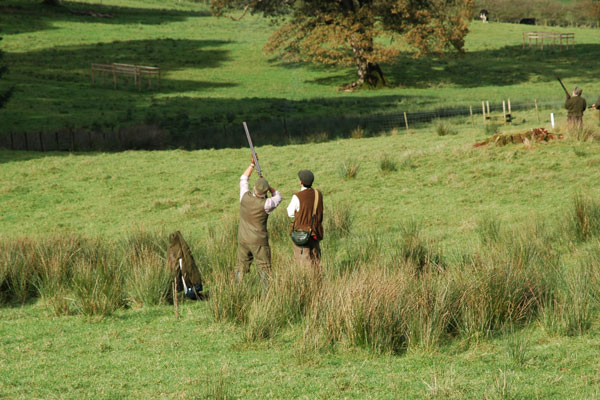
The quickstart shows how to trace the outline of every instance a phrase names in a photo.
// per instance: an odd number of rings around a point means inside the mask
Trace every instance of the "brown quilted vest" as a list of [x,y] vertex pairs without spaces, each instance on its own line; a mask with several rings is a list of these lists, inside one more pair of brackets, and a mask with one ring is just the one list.
[[[295,221],[294,230],[302,230],[309,231],[311,228],[311,218],[313,210],[315,197],[315,189],[310,188],[299,192],[296,195],[300,201],[299,211],[295,211]],[[314,236],[315,234],[318,240],[322,240],[324,233],[322,224],[323,216],[323,199],[322,194],[319,190],[319,199],[314,219],[312,225],[312,230]]]

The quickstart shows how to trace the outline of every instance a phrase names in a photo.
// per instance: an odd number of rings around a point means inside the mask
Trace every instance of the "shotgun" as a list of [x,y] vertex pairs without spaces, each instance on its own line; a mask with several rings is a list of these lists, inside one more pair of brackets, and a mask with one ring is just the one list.
[[566,94],[567,96],[567,98],[571,98],[571,96],[568,91],[564,85],[562,81],[559,77],[556,77]]
[[247,138],[252,154],[252,155],[259,177],[262,177],[262,171],[260,166],[258,160],[253,144],[251,138],[246,122],[244,120],[243,124]]

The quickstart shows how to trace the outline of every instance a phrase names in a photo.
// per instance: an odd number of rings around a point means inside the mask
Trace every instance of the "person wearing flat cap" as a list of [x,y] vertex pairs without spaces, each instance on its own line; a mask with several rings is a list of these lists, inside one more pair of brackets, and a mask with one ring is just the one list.
[[582,93],[582,88],[575,87],[571,96],[566,99],[565,106],[568,112],[567,116],[568,120],[567,124],[570,129],[583,129],[583,119],[582,121],[583,114],[587,107],[586,100],[581,97]]
[[319,242],[323,239],[324,233],[322,224],[323,218],[323,197],[320,191],[312,188],[314,178],[314,174],[309,170],[302,170],[298,172],[298,177],[300,181],[301,190],[293,195],[290,203],[287,208],[287,212],[289,217],[294,219],[292,230],[301,230],[310,232],[310,237],[307,244],[300,246],[292,243],[296,260],[301,263],[309,263],[316,268],[320,268],[321,251]]
[[[282,201],[280,192],[271,187],[266,179],[261,177],[257,180],[251,193],[249,189],[249,178],[255,167],[253,158],[251,164],[240,177],[240,218],[238,230],[238,243],[236,277],[236,281],[240,282],[244,274],[249,272],[252,261],[254,260],[264,287],[271,276],[271,254],[268,237],[267,225],[268,217]],[[266,197],[269,191],[273,197]]]

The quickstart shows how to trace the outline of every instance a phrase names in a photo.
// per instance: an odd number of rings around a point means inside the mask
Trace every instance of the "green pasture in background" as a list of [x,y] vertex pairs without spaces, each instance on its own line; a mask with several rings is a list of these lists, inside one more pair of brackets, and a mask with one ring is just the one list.
[[[193,126],[221,126],[251,120],[287,117],[315,118],[321,116],[424,111],[439,108],[472,105],[477,111],[481,100],[498,101],[509,98],[514,101],[562,101],[563,94],[555,79],[560,74],[568,87],[581,86],[590,101],[600,93],[594,68],[600,52],[597,30],[571,27],[536,27],[513,24],[471,22],[464,55],[413,59],[410,50],[395,63],[381,66],[391,86],[385,90],[345,93],[337,89],[355,79],[355,69],[351,67],[328,68],[304,63],[281,63],[276,56],[263,53],[263,45],[276,26],[269,19],[248,15],[240,21],[212,17],[205,2],[179,1],[102,1],[98,5],[81,1],[63,2],[68,8],[112,14],[114,19],[75,15],[62,8],[42,7],[37,0],[8,0],[3,2],[0,23],[5,61],[10,69],[5,84],[16,85],[14,98],[1,113],[0,133],[64,129],[109,130],[146,121],[163,124],[173,130],[182,129],[176,122],[187,121]],[[164,73],[160,90],[138,92],[131,81],[120,78],[121,89],[113,90],[110,77],[92,88],[90,68],[92,62],[115,62],[159,66]],[[575,33],[575,49],[560,51],[556,48],[522,50],[522,33],[533,29]],[[394,45],[405,46],[397,40]]]
[[[439,136],[433,128],[419,130],[414,134],[405,134],[403,130],[392,130],[388,136],[276,147],[256,145],[264,173],[271,185],[282,192],[284,203],[275,213],[286,213],[284,208],[298,188],[297,170],[311,168],[316,176],[315,185],[323,191],[326,206],[348,204],[356,218],[354,230],[371,230],[375,227],[382,233],[394,234],[402,223],[410,219],[421,220],[428,235],[447,246],[466,245],[465,238],[474,237],[476,224],[484,215],[493,215],[508,224],[538,215],[544,218],[559,218],[571,206],[574,193],[581,192],[598,196],[600,156],[597,143],[567,140],[535,145],[530,150],[521,145],[473,148],[475,142],[489,137],[478,120],[473,128],[467,116],[450,125],[454,135]],[[119,153],[54,153],[0,152],[0,205],[0,230],[3,236],[42,236],[71,232],[92,236],[126,236],[134,229],[173,231],[179,229],[187,236],[203,235],[206,228],[226,215],[237,215],[239,177],[249,163],[249,149],[222,149],[191,151],[131,151]],[[534,114],[516,114],[517,123],[502,130],[522,131],[537,125]],[[356,177],[346,179],[341,170],[346,162],[359,167]],[[390,159],[396,166],[396,171],[383,171],[380,165],[383,159]],[[586,124],[594,127],[597,123],[595,112],[586,116]],[[563,123],[566,118],[561,114],[556,121]]]

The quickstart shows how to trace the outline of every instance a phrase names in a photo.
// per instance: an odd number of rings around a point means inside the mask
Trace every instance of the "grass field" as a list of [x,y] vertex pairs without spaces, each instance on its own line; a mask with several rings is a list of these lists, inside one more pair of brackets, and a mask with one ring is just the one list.
[[[327,68],[305,64],[284,64],[272,55],[265,55],[262,48],[273,28],[267,20],[251,16],[235,22],[227,18],[218,19],[211,16],[205,4],[187,1],[176,2],[104,1],[100,4],[65,2],[68,7],[115,14],[115,18],[97,18],[72,15],[65,10],[40,7],[36,0],[6,0],[0,15],[6,63],[10,68],[6,84],[14,84],[17,88],[14,98],[0,114],[2,121],[0,132],[78,129],[109,130],[146,121],[157,123],[166,129],[192,135],[198,126],[239,125],[240,121],[279,117],[310,117],[428,110],[459,105],[478,107],[481,100],[561,100],[563,95],[554,78],[558,73],[569,86],[583,86],[589,101],[600,91],[593,68],[599,56],[597,30],[553,27],[552,31],[575,32],[577,46],[570,51],[521,49],[522,33],[532,27],[509,24],[473,22],[466,43],[466,55],[459,57],[413,59],[410,51],[395,63],[382,66],[390,82],[390,89],[347,93],[336,90],[354,79],[354,68]],[[109,82],[91,87],[90,62],[121,62],[161,66],[164,72],[161,90],[137,92],[131,82],[114,91]]]
[[[328,138],[326,132],[308,137],[308,142],[281,146],[255,142],[267,180],[283,194],[283,203],[269,219],[274,272],[269,289],[263,291],[252,273],[242,286],[230,281],[235,260],[239,177],[248,164],[249,149],[225,149],[70,153],[0,152],[0,398],[33,398],[364,399],[600,399],[600,323],[600,150],[598,112],[585,112],[586,138],[565,129],[565,111],[557,106],[540,111],[514,111],[515,123],[498,128],[505,133],[549,126],[549,112],[556,113],[558,141],[474,148],[472,144],[490,137],[494,130],[467,116],[411,127],[408,135],[402,126],[374,138],[359,129],[348,133],[349,139]],[[522,26],[473,23],[464,58],[414,60],[408,57],[384,68],[393,86],[382,91],[339,92],[335,89],[353,78],[353,69],[326,69],[308,65],[283,65],[260,51],[272,25],[254,16],[238,22],[210,17],[204,4],[188,1],[101,1],[101,5],[67,1],[68,7],[114,13],[115,19],[93,19],[39,6],[37,0],[7,0],[0,5],[3,48],[11,71],[8,82],[17,85],[15,97],[0,113],[0,132],[94,126],[104,129],[140,122],[150,114],[160,122],[189,116],[191,127],[286,113],[305,116],[420,110],[506,98],[563,100],[553,74],[561,74],[568,86],[583,85],[586,95],[600,89],[592,67],[599,55],[597,30],[574,29],[577,46],[573,51],[520,51]],[[297,170],[312,168],[325,205],[324,272],[318,275],[293,265],[285,207],[298,187]],[[205,302],[183,302],[175,319],[164,265],[167,234],[179,229],[190,244],[211,298]],[[155,92],[89,86],[88,67],[91,61],[136,61],[165,66],[164,86]]]
[[0,390],[5,398],[86,398],[103,399],[126,398],[255,399],[366,399],[594,399],[599,397],[598,382],[600,371],[597,354],[600,345],[597,325],[584,337],[549,337],[536,328],[518,331],[481,343],[458,343],[433,352],[418,350],[402,356],[374,356],[362,350],[341,351],[302,358],[298,354],[294,341],[295,332],[289,331],[279,339],[254,345],[244,344],[235,326],[213,324],[205,304],[186,303],[181,320],[174,321],[171,309],[164,307],[125,312],[107,320],[92,322],[80,317],[49,318],[40,307],[0,309],[2,318],[0,355],[4,361],[0,366]]

